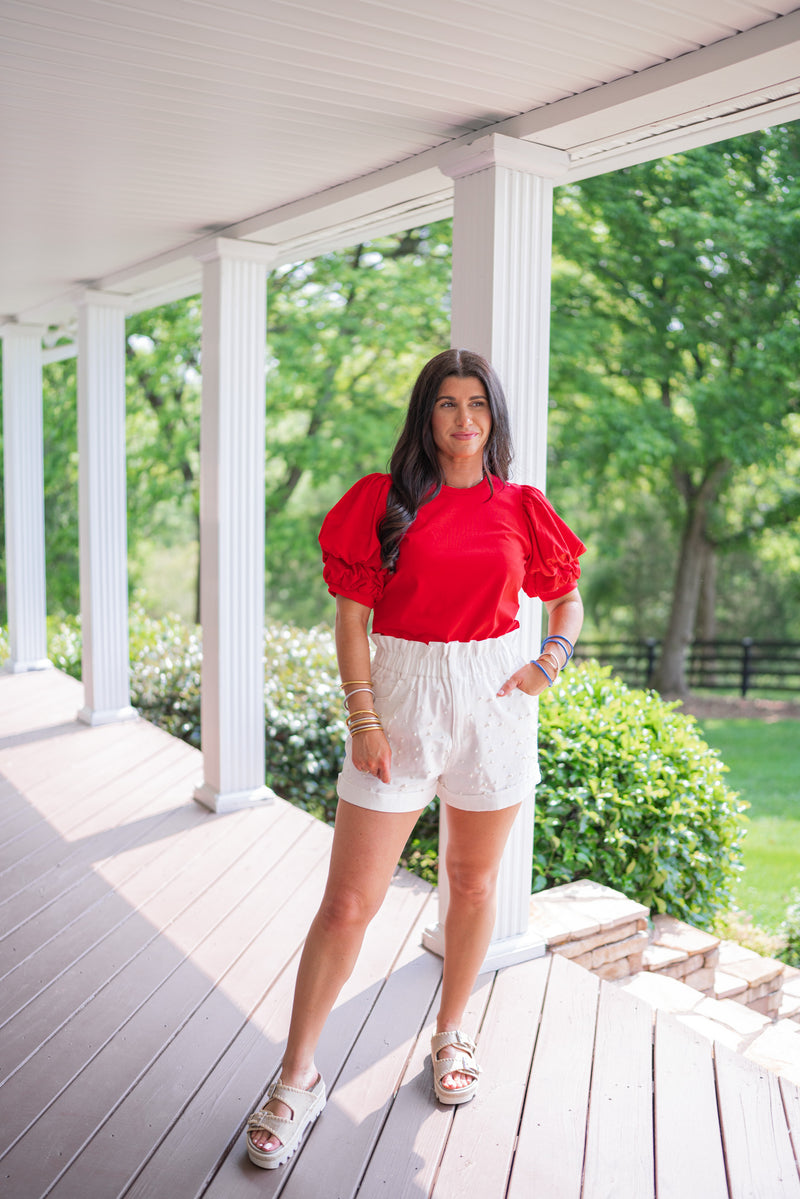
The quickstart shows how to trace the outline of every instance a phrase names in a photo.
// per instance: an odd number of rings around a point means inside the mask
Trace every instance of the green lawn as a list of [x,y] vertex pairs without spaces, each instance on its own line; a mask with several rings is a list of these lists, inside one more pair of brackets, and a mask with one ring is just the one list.
[[738,906],[751,914],[757,924],[774,932],[783,918],[791,890],[800,888],[800,722],[789,720],[772,721],[741,720],[704,720],[699,722],[707,742],[718,751],[728,767],[730,784],[750,805],[748,813],[748,832],[744,846],[744,871],[735,896]]

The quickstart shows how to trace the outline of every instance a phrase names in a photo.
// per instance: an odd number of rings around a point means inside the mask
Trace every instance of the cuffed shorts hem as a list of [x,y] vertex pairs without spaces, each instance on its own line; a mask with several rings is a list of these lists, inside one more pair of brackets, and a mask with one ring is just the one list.
[[530,797],[539,781],[539,777],[534,777],[524,782],[520,782],[502,791],[490,794],[456,795],[440,783],[436,789],[441,802],[447,806],[466,811],[498,811],[521,804]]
[[436,796],[436,784],[422,789],[409,790],[396,788],[390,784],[385,786],[385,791],[381,793],[368,787],[359,787],[351,780],[340,777],[337,789],[339,798],[358,807],[386,813],[399,813],[420,811],[427,807]]
[[502,791],[490,794],[458,795],[453,793],[440,782],[422,790],[398,790],[387,784],[385,792],[379,793],[372,789],[358,787],[341,779],[337,788],[339,798],[360,808],[389,813],[400,813],[424,810],[438,794],[442,804],[466,811],[496,811],[515,806],[525,801],[532,794],[540,778],[535,777]]

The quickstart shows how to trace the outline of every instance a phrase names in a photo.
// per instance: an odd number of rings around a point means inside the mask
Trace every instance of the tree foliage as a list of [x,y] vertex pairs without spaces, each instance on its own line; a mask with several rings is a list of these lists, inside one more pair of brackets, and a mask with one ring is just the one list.
[[312,625],[331,610],[321,577],[317,536],[324,514],[344,490],[365,473],[385,469],[402,419],[413,380],[424,361],[449,343],[450,223],[441,222],[273,272],[269,287],[269,350],[271,362],[267,386],[267,611],[274,618]]
[[[321,579],[317,533],[325,512],[344,489],[366,472],[385,469],[413,379],[423,361],[449,343],[450,222],[441,222],[275,270],[269,277],[266,486],[267,552],[267,613],[310,625],[329,612],[329,599]],[[152,551],[160,546],[165,590],[179,602],[160,601],[155,608],[174,606],[196,618],[201,362],[201,303],[197,296],[129,317],[126,326],[126,428],[129,561],[133,588],[153,576]],[[74,359],[46,366],[44,376],[46,529],[49,611],[73,613],[79,607],[76,378]]]
[[[610,511],[618,548],[623,514],[635,529],[637,513],[659,507],[658,532],[666,528],[674,546],[672,586],[661,669],[662,690],[684,691],[683,653],[694,631],[704,574],[712,557],[797,520],[800,498],[796,472],[800,390],[796,369],[800,332],[800,131],[796,124],[641,165],[560,189],[554,244],[568,264],[556,279],[555,357],[572,353],[574,367],[564,358],[553,375],[559,413],[553,425],[569,442],[569,460],[591,487],[595,503]],[[664,542],[650,536],[657,553]]]
[[[733,635],[800,637],[800,486],[800,421],[797,372],[800,229],[798,125],[701,149],[556,190],[549,492],[588,543],[585,592],[592,631],[641,637],[667,635],[674,672],[665,690],[681,690],[681,651],[695,630]],[[267,612],[271,618],[312,626],[332,611],[320,574],[317,535],[325,510],[364,472],[385,469],[417,368],[449,342],[450,223],[442,222],[280,268],[269,278],[266,478]],[[200,301],[195,297],[129,318],[126,343],[129,540],[132,585],[161,582],[156,613],[175,605],[189,617],[196,615],[197,526],[199,505]],[[72,612],[78,607],[75,362],[49,364],[44,371],[46,522],[49,610]]]

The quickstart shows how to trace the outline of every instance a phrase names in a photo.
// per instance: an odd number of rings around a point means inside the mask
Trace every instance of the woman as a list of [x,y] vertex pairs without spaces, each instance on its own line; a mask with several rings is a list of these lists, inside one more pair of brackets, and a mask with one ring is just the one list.
[[[445,1104],[465,1103],[476,1093],[478,1072],[473,1041],[461,1029],[463,1013],[489,945],[495,917],[496,882],[501,856],[515,817],[539,780],[532,699],[552,683],[570,656],[582,622],[578,558],[585,548],[536,489],[507,483],[511,451],[506,404],[500,383],[489,362],[475,353],[451,349],[426,364],[413,389],[405,425],[391,459],[391,475],[370,475],[356,483],[326,517],[320,534],[326,582],[336,598],[336,644],[350,734],[338,787],[339,799],[328,882],[300,961],[290,1029],[280,1077],[248,1124],[248,1153],[257,1165],[271,1169],[288,1160],[325,1104],[325,1086],[314,1064],[314,1052],[326,1020],[355,963],[367,925],[381,905],[400,854],[422,810],[437,796],[447,805],[449,889],[441,1001],[431,1049],[436,1097]],[[535,662],[522,660],[517,619],[520,590],[541,597],[548,614],[548,635]],[[371,663],[368,634],[371,615],[375,657]]]

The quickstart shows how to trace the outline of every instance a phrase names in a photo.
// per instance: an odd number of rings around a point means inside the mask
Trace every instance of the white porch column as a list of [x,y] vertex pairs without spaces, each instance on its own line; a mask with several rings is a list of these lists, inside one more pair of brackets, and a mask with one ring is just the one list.
[[202,363],[200,600],[203,635],[202,704],[201,714],[204,779],[194,798],[215,811],[229,811],[275,797],[264,784],[265,754],[263,637],[264,615],[266,276],[272,253],[265,247],[216,238],[203,260],[203,330]]
[[3,341],[3,399],[6,583],[10,653],[5,669],[15,673],[46,668],[51,665],[47,656],[45,562],[42,392],[42,327],[8,324],[0,331]]
[[[502,381],[508,399],[514,447],[513,480],[544,488],[546,465],[553,180],[565,173],[569,160],[567,153],[492,133],[452,153],[441,169],[454,179],[453,281],[451,345],[478,351],[491,361]],[[529,929],[534,812],[529,802],[518,818],[505,851],[498,886],[498,911],[493,938],[484,967],[485,971],[542,955],[546,946]],[[520,619],[530,659],[538,648],[542,605],[523,599]],[[424,943],[436,952],[443,951],[443,925],[449,899],[443,870],[439,882],[439,924],[425,933]],[[446,842],[446,830],[440,826],[440,855]]]
[[87,289],[78,305],[78,415],[80,582],[82,637],[82,675],[86,703],[77,716],[86,724],[97,725],[135,718],[138,713],[130,706],[125,425],[126,398],[125,375],[125,298]]

